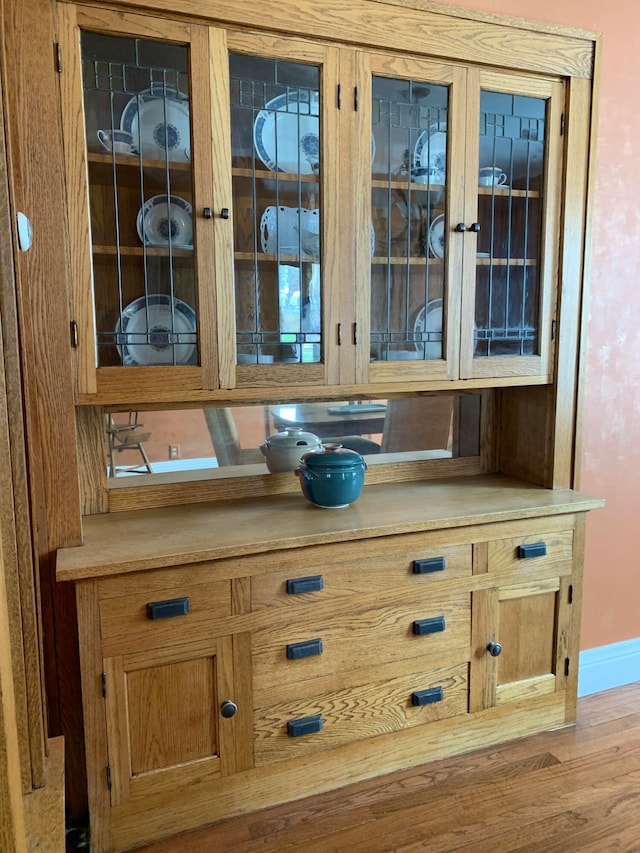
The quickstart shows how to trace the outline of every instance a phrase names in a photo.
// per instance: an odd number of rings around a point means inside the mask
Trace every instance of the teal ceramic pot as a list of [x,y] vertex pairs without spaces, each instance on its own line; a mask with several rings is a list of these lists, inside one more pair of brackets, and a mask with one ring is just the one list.
[[348,506],[359,498],[363,488],[366,463],[362,456],[354,451],[343,448],[339,445],[323,445],[321,452],[304,453],[296,470],[305,499],[322,508],[340,508]]

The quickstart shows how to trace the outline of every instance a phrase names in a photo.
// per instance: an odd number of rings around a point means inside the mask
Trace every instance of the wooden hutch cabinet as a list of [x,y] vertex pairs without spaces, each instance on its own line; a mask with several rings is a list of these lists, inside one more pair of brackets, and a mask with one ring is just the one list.
[[[425,0],[355,0],[326,9],[326,4],[121,0],[115,5],[59,1],[56,8],[69,241],[71,324],[80,450],[84,499],[83,545],[58,551],[57,579],[76,584],[92,846],[97,851],[119,851],[222,818],[575,721],[585,515],[602,502],[576,492],[594,80],[598,41],[593,34],[444,9]],[[371,467],[358,503],[331,514],[304,503],[295,477],[251,472],[214,491],[204,482],[116,490],[109,497],[98,443],[103,410],[372,399],[473,393],[482,399],[476,452],[444,466],[409,458]]]

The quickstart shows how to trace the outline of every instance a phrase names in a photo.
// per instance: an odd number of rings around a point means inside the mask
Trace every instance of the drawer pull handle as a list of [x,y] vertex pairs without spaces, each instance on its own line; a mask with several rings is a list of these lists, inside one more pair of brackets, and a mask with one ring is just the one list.
[[184,615],[188,614],[190,610],[189,603],[189,597],[183,597],[172,599],[147,603],[146,610],[147,619],[161,619]]
[[323,589],[323,575],[317,575],[315,576],[301,577],[287,580],[287,594],[300,594],[319,591]]
[[413,561],[413,573],[418,574],[424,574],[446,570],[446,558],[443,556],[429,558],[419,559]]
[[537,543],[525,544],[518,546],[518,557],[522,559],[539,557],[548,555],[547,554],[546,542],[542,541]]
[[417,706],[422,706],[439,702],[444,700],[444,693],[442,685],[423,690],[412,692],[412,705]]
[[419,620],[415,620],[413,623],[413,631],[414,635],[426,635],[444,631],[446,626],[445,621],[445,615]]
[[323,720],[322,715],[314,715],[289,721],[287,724],[287,732],[289,737],[298,737],[321,731],[323,727]]
[[321,637],[310,640],[296,643],[288,644],[286,648],[286,658],[292,660],[296,660],[314,656],[321,655],[323,651],[323,646]]

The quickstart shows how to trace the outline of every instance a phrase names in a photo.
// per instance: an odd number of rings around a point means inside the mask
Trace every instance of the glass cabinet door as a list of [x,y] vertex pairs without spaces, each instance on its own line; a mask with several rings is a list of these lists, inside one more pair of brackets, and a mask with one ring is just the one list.
[[284,55],[257,55],[237,50],[239,37],[233,37],[229,57],[235,311],[235,356],[237,384],[252,384],[259,375],[262,382],[317,381],[324,377],[326,338],[323,321],[323,310],[327,294],[324,277],[325,237],[325,172],[338,166],[323,159],[326,123],[322,119],[325,95],[325,56],[313,50],[308,61],[298,61],[295,43],[285,45]]
[[464,167],[451,132],[451,118],[453,71],[442,67],[429,68],[423,63],[407,63],[401,76],[377,73],[375,58],[372,62],[371,96],[371,202],[369,374],[372,379],[453,378],[450,371],[455,370],[456,331],[447,332],[447,319],[458,315],[454,304],[460,283],[450,281],[454,265],[450,253],[458,248],[447,240],[449,185],[452,167],[459,172]]
[[553,93],[554,85],[542,81],[533,87],[487,74],[480,79],[477,187],[473,191],[477,198],[475,221],[465,224],[475,240],[475,258],[464,257],[474,269],[473,328],[469,309],[462,337],[463,348],[462,376],[495,376],[519,374],[545,374],[550,368],[551,305],[555,272],[558,174],[560,162],[560,112],[562,100]]
[[139,395],[175,395],[214,386],[213,286],[204,294],[200,285],[209,280],[212,254],[212,234],[196,228],[198,206],[203,204],[196,176],[209,174],[211,153],[193,137],[194,115],[209,98],[208,86],[195,85],[191,67],[207,61],[206,29],[167,22],[165,40],[144,16],[107,14],[71,7],[61,11],[63,62],[69,70],[63,77],[63,105],[72,105],[63,122],[68,175],[81,175],[87,184],[68,187],[75,320],[78,332],[79,391],[108,397],[125,396],[130,389]]

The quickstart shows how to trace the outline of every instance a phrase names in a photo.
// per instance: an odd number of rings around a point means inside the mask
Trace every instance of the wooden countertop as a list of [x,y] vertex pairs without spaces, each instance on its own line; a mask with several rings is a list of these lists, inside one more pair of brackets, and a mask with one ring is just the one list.
[[57,555],[57,577],[59,581],[77,580],[281,549],[492,522],[586,511],[602,506],[604,502],[569,489],[550,490],[499,475],[479,476],[366,486],[360,499],[347,508],[332,510],[318,508],[308,503],[301,494],[193,504],[85,517],[83,526],[84,545],[60,550]]

